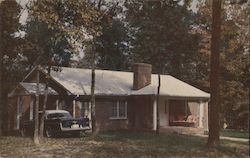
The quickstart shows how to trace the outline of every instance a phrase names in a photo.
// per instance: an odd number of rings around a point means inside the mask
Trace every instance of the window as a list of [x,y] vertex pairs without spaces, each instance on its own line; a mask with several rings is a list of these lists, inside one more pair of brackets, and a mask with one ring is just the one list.
[[119,100],[115,102],[113,102],[111,109],[111,115],[110,119],[126,119],[127,117],[127,102],[125,101]]

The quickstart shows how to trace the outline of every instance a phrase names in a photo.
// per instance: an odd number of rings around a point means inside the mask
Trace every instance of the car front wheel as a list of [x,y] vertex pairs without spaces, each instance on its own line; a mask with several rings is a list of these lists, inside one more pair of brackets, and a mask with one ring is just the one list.
[[51,128],[47,128],[45,131],[45,133],[46,137],[50,138],[53,137],[53,130],[52,132]]
[[25,128],[23,127],[22,127],[20,132],[22,137],[26,137],[27,136],[27,132]]

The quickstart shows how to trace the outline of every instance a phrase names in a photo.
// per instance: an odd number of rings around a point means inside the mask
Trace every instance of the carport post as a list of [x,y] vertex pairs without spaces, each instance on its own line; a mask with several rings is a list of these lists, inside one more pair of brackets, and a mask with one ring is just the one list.
[[59,108],[59,99],[57,99],[56,102],[56,110],[60,109]]
[[201,99],[200,101],[199,106],[199,128],[203,128],[203,124],[204,110],[204,103]]
[[157,106],[156,97],[154,97],[153,108],[153,130],[156,130],[157,126]]
[[76,106],[76,102],[77,101],[73,100],[73,118],[75,118],[75,114]]

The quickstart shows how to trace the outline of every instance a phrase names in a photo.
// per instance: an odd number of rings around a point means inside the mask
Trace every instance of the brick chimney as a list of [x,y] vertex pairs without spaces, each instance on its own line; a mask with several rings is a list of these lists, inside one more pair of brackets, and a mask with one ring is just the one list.
[[133,66],[134,77],[133,78],[133,90],[138,90],[150,84],[151,84],[151,77],[152,69],[152,65],[143,63],[135,63]]

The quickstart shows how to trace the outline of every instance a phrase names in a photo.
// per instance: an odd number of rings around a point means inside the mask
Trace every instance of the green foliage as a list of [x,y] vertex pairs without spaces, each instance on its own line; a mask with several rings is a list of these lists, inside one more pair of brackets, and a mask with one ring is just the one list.
[[2,88],[5,97],[2,99],[6,101],[7,94],[9,90],[10,89],[11,89],[14,83],[21,79],[22,75],[21,75],[23,71],[22,71],[21,67],[23,67],[16,64],[15,63],[21,59],[18,55],[17,48],[20,43],[20,38],[19,38],[14,34],[19,31],[18,30],[20,26],[19,21],[19,14],[21,10],[20,6],[17,2],[13,0],[8,0],[10,1],[5,0],[5,1],[0,2],[0,51],[1,77],[1,84],[3,84],[3,90]]
[[[246,4],[230,3],[225,2],[223,6],[222,19],[221,54],[220,75],[220,79],[221,117],[221,126],[225,123],[227,128],[240,128],[249,129],[249,61],[249,43],[246,41],[249,41],[249,29],[248,31],[249,24],[247,19],[249,18],[249,12]],[[210,46],[209,38],[210,40],[211,22],[211,6],[209,3],[205,3],[205,5],[201,5],[198,12],[200,16],[200,23],[199,28],[203,37],[202,47],[198,54],[198,58],[203,59],[199,66],[200,67],[204,67],[210,64],[209,61],[210,49],[209,44]],[[204,86],[208,82],[209,76],[209,70],[205,69],[200,69],[203,71],[197,71],[197,76],[204,76],[203,81],[196,84],[200,87]],[[201,77],[198,81],[199,81],[203,78]]]
[[101,34],[101,23],[105,14],[97,10],[96,7],[86,1],[78,0],[69,1],[65,0],[41,0],[39,1],[33,1],[30,13],[34,18],[47,24],[49,28],[54,29],[58,29],[63,32],[67,33],[72,39],[73,37],[73,42],[77,42],[80,43],[86,41],[89,37],[90,39]]
[[17,53],[14,48],[18,43],[18,38],[16,38],[14,33],[17,32],[19,27],[20,27],[19,20],[19,14],[21,10],[21,8],[17,3],[16,1],[12,0],[6,1],[8,0],[5,0],[0,3],[0,19],[0,36],[1,52],[9,57],[15,57],[16,53]]
[[111,26],[109,25],[104,25],[103,28],[103,34],[99,37],[96,40],[95,49],[96,47],[97,59],[97,67],[113,70],[124,70],[128,69],[129,57],[129,45],[128,47],[129,42],[128,31],[124,24],[121,20],[117,19],[113,19],[112,22]]
[[161,72],[168,73],[172,75],[181,79],[187,80],[192,78],[192,73],[191,71],[194,67],[193,61],[195,56],[198,49],[199,35],[191,33],[192,25],[195,25],[194,21],[195,17],[193,13],[187,8],[188,4],[180,5],[178,1],[131,1],[133,0],[127,2],[126,7],[128,8],[127,15],[127,19],[131,28],[132,33],[134,37],[134,40],[132,44],[133,48],[132,50],[134,55],[134,61],[138,62],[142,62],[151,63],[153,66],[153,72]]
[[24,26],[23,30],[26,34],[23,41],[22,45],[19,46],[20,50],[27,59],[27,63],[25,63],[29,66],[34,66],[38,64],[46,66],[48,65],[67,66],[74,51],[68,39],[69,37],[63,32],[57,29],[53,29],[49,28],[47,24],[43,22],[32,19]]
[[[15,58],[18,57],[16,49],[20,39],[15,36],[15,32],[17,32],[20,25],[19,22],[19,15],[21,8],[17,3],[15,0],[6,0],[4,1],[0,1],[0,136],[2,133],[2,127],[5,126],[6,121],[6,112],[2,112],[7,108],[7,96],[8,92],[13,86],[21,77],[22,72],[20,68],[22,66],[16,66],[18,65],[14,64],[18,59]],[[12,64],[9,63],[14,63]]]

